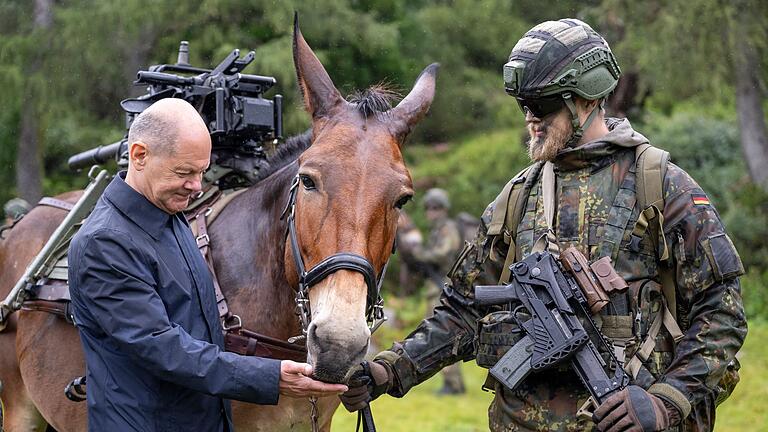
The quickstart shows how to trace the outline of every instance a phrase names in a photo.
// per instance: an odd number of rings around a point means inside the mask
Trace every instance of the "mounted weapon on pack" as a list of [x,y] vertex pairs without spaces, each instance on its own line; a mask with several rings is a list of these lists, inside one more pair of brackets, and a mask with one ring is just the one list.
[[[607,256],[590,265],[582,254],[572,247],[563,252],[562,265],[548,252],[537,252],[510,266],[512,281],[509,285],[489,286],[476,286],[474,303],[479,306],[510,304],[517,323],[525,334],[490,370],[491,375],[508,388],[513,389],[532,371],[540,371],[568,361],[592,396],[578,411],[578,416],[591,418],[592,411],[609,396],[629,385],[629,377],[614,355],[612,346],[602,334],[591,317],[590,310],[594,315],[608,303],[607,293],[627,289],[626,283],[613,269]],[[607,353],[607,362],[600,353]]]
[[[126,130],[138,115],[158,100],[169,97],[184,99],[196,108],[205,122],[210,132],[212,143],[211,169],[204,180],[208,184],[215,183],[221,190],[252,185],[258,180],[259,171],[266,165],[265,144],[275,144],[282,136],[282,96],[278,94],[271,99],[264,98],[264,94],[276,84],[276,79],[272,77],[241,73],[255,59],[255,53],[251,51],[241,59],[239,50],[235,49],[220,63],[211,70],[189,65],[189,44],[183,40],[180,45],[177,63],[156,65],[138,72],[134,85],[147,85],[148,93],[137,98],[123,100],[120,105],[126,113]],[[121,141],[86,151],[71,157],[68,162],[71,169],[79,169],[115,159],[121,167],[127,166],[128,156],[127,134]]]
[[[128,130],[136,116],[160,99],[171,97],[184,99],[198,109],[210,132],[212,141],[211,164],[203,179],[204,192],[191,206],[204,202],[218,192],[249,186],[257,181],[261,169],[267,166],[265,145],[275,145],[282,136],[282,95],[276,95],[270,100],[262,96],[277,83],[275,78],[241,73],[256,57],[252,50],[242,60],[237,48],[212,70],[189,65],[189,47],[187,41],[181,41],[177,63],[150,66],[149,70],[138,72],[135,84],[148,86],[148,93],[140,97],[122,101],[121,105],[126,113],[126,125]],[[95,166],[114,159],[120,168],[128,165],[127,133],[121,141],[89,150],[73,156],[67,161],[71,169],[91,168],[89,174],[90,182],[84,193],[49,239],[0,305],[0,333],[6,326],[10,315],[21,308],[25,301],[36,297],[49,280],[67,281],[67,248],[72,237],[84,219],[88,216],[112,177],[108,172]],[[64,317],[71,320],[67,309]]]

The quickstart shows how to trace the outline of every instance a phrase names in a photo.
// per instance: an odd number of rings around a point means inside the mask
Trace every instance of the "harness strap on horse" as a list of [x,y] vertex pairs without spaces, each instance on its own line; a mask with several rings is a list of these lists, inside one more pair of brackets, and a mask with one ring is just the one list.
[[[23,301],[21,306],[21,310],[46,312],[64,318],[67,323],[74,324],[74,317],[72,311],[70,294],[66,279],[60,279],[51,275],[57,270],[58,262],[47,277],[51,279],[42,279],[41,284],[33,286],[33,298],[29,298]],[[74,208],[74,204],[65,201],[50,197],[44,197],[36,204],[39,206],[46,206],[62,210],[69,212]]]
[[47,206],[67,211],[72,211],[74,204],[61,200],[51,197],[44,197],[36,204],[39,206]]
[[225,344],[227,351],[233,352],[242,355],[292,360],[298,362],[306,362],[307,355],[306,350],[303,346],[299,346],[281,340],[258,334],[246,329],[241,328],[236,331],[225,331]]
[[[71,211],[74,206],[74,204],[65,201],[50,197],[43,197],[37,204],[37,206],[47,206],[67,211]],[[26,213],[16,216],[11,222],[4,226],[0,227],[0,238],[4,238],[3,237],[4,232],[13,228],[16,224],[22,220]]]
[[74,316],[72,312],[71,301],[55,301],[35,299],[24,300],[22,304],[21,310],[28,311],[37,311],[49,313],[54,315],[61,316],[68,324],[74,324]]
[[199,233],[196,239],[197,245],[206,262],[208,268],[211,274],[215,293],[218,311],[220,316],[225,323],[232,318],[226,299],[221,289],[216,273],[212,255],[210,252],[210,238],[208,234],[206,218],[211,212],[211,206],[204,211],[200,212],[194,218]]
[[186,215],[188,221],[196,234],[196,243],[211,273],[219,314],[224,332],[225,350],[247,356],[255,356],[291,360],[299,362],[306,362],[307,352],[305,346],[290,343],[243,328],[241,318],[231,312],[217,277],[210,245],[210,237],[208,233],[208,226],[222,208],[228,204],[234,196],[239,195],[240,191],[226,195],[219,193],[212,195],[210,200],[196,207],[194,211]]

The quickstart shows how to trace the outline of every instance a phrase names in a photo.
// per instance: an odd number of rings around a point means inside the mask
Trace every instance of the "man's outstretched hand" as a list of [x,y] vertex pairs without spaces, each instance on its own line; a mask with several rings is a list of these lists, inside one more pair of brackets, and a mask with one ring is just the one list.
[[299,398],[315,396],[316,397],[329,396],[342,394],[348,390],[347,386],[343,384],[331,384],[316,380],[311,377],[313,370],[312,366],[306,363],[299,363],[288,360],[282,360],[281,365],[279,388],[279,393],[285,396]]

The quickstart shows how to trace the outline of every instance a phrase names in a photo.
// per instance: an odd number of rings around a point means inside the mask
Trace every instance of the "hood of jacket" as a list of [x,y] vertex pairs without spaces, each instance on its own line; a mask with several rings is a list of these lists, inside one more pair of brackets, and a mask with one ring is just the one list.
[[595,170],[612,163],[614,155],[628,148],[634,148],[649,141],[646,137],[633,129],[629,121],[624,118],[606,118],[605,123],[609,130],[607,134],[597,139],[578,146],[564,149],[557,154],[553,162],[559,170],[568,170],[581,169],[591,165]]

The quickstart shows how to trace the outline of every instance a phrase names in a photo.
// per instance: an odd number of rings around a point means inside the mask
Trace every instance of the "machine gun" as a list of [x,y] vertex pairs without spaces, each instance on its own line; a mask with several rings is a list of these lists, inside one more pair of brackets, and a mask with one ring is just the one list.
[[[275,95],[272,100],[262,97],[276,82],[275,78],[241,73],[256,57],[252,50],[241,60],[239,50],[235,49],[220,63],[211,70],[189,65],[189,42],[181,41],[177,63],[156,65],[138,72],[134,85],[146,85],[149,92],[141,97],[123,100],[121,106],[126,114],[126,131],[136,116],[160,99],[171,97],[184,99],[192,104],[200,113],[210,132],[212,142],[211,165],[216,169],[204,179],[207,184],[215,183],[221,189],[247,186],[257,182],[260,169],[266,164],[265,143],[275,143],[282,138],[282,95]],[[116,159],[118,166],[127,167],[127,134],[121,141],[86,151],[73,156],[68,161],[70,168],[75,170]]]
[[[591,416],[591,412],[610,395],[629,385],[629,377],[615,357],[611,345],[600,332],[587,309],[597,311],[607,303],[606,286],[610,287],[610,291],[626,288],[626,284],[617,274],[605,274],[604,262],[597,266],[599,272],[594,272],[596,262],[590,267],[583,255],[572,247],[563,253],[563,267],[547,252],[537,252],[510,266],[512,278],[511,284],[496,286],[476,286],[474,304],[481,306],[510,304],[514,307],[513,314],[525,336],[506,353],[490,371],[496,379],[510,389],[514,389],[532,370],[539,371],[569,361],[573,369],[589,391],[591,398],[579,409],[578,416]],[[590,298],[584,296],[578,281],[585,277],[589,284]],[[602,358],[598,346],[608,355],[608,363]],[[519,318],[523,313],[527,316],[525,320]]]

